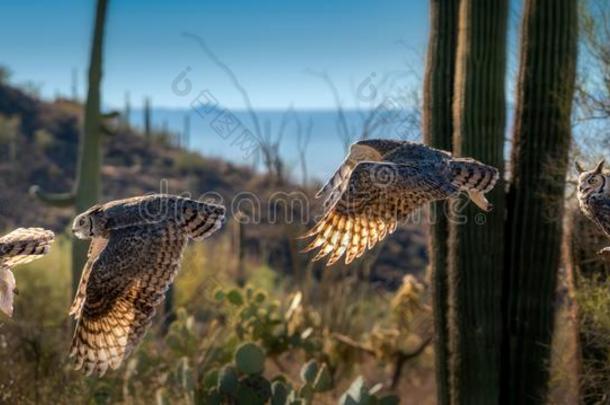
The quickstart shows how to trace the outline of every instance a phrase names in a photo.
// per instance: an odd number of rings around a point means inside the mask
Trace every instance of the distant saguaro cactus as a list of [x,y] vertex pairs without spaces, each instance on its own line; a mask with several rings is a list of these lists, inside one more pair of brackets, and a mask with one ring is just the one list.
[[[423,131],[425,144],[448,151],[452,151],[453,120],[452,109],[458,28],[459,0],[430,0],[430,28],[424,86],[423,119]],[[449,224],[446,214],[446,202],[432,204],[433,222],[430,234],[430,264],[429,268],[431,281],[433,288],[433,302],[435,326],[435,349],[437,394],[439,404],[450,404],[449,374],[448,297],[448,273],[447,268]]]
[[462,0],[460,4],[459,28],[453,108],[454,152],[455,156],[469,156],[500,169],[501,179],[489,196],[494,206],[492,212],[484,213],[470,203],[459,213],[466,221],[453,221],[450,225],[449,260],[449,312],[451,402],[461,404],[492,404],[498,401],[500,389],[500,348],[502,324],[501,303],[504,251],[505,194],[503,186],[505,118],[505,83],[508,11],[508,0]]
[[184,117],[183,126],[183,133],[181,145],[184,149],[188,149],[190,145],[190,137],[191,127],[190,116],[187,112]]
[[576,72],[578,0],[525,0],[521,37],[520,68],[518,81],[511,171],[513,175],[507,201],[508,212],[505,298],[503,303],[505,316],[505,338],[502,381],[503,385],[502,402],[510,404],[544,403],[548,392],[549,367],[555,312],[554,302],[558,272],[560,268],[566,174],[571,140],[571,114]]
[[152,124],[151,101],[149,97],[144,98],[144,108],[143,112],[144,116],[143,118],[144,124],[144,131],[147,142],[151,143],[152,131]]
[[72,101],[74,102],[78,102],[78,71],[77,67],[72,69],[71,81],[71,85]]
[[131,101],[130,92],[125,92],[125,103],[123,115],[122,120],[124,125],[128,127],[130,126],[131,106]]
[[[84,129],[81,135],[79,148],[77,176],[75,187],[72,192],[64,194],[48,194],[44,192],[37,186],[32,186],[32,193],[50,205],[66,207],[72,205],[77,213],[84,211],[99,201],[101,193],[102,129],[102,121],[103,117],[100,111],[101,102],[100,97],[100,86],[102,78],[102,66],[104,31],[108,0],[98,0],[97,4],[93,37],[89,65],[87,98],[85,108]],[[72,251],[72,286],[74,292],[78,287],[81,271],[86,261],[88,245],[85,241],[74,239]]]

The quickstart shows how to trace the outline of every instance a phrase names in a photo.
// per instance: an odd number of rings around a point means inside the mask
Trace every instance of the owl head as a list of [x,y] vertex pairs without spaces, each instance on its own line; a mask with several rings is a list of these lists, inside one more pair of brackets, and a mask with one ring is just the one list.
[[607,177],[603,173],[605,161],[603,160],[598,163],[595,169],[586,172],[579,163],[576,163],[576,167],[580,175],[578,185],[578,193],[580,197],[586,197],[594,193],[602,193],[606,191],[607,183]]
[[75,236],[80,239],[91,239],[98,236],[103,236],[106,231],[105,223],[106,223],[101,207],[95,206],[80,214],[73,220],[72,231]]

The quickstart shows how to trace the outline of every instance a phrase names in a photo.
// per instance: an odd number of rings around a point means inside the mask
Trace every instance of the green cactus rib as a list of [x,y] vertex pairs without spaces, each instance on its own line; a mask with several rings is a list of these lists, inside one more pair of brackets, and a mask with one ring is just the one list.
[[[489,197],[494,206],[493,212],[484,214],[471,203],[460,213],[467,221],[453,221],[450,225],[449,252],[449,301],[450,367],[451,403],[476,404],[495,404],[500,396],[500,352],[502,337],[501,302],[504,254],[505,198],[503,183],[501,179]],[[508,11],[509,0],[462,0],[460,4],[453,111],[454,115],[454,155],[475,158],[504,171],[504,142],[506,119],[505,83]]]
[[502,402],[509,404],[544,403],[548,392],[549,368],[555,312],[554,303],[558,273],[561,264],[565,185],[571,141],[571,115],[576,73],[578,26],[578,0],[525,0],[521,36],[520,67],[517,85],[517,101],[514,122],[513,151],[511,164],[513,176],[507,199],[508,213],[505,297],[504,301],[505,325],[504,364]]
[[30,187],[29,193],[48,205],[62,208],[67,207],[74,206],[76,198],[76,194],[74,192],[64,193],[47,193],[42,190],[38,185],[34,185]]
[[[459,0],[430,0],[430,28],[424,84],[423,123],[424,140],[427,145],[451,152],[453,127],[452,104],[454,88],[455,65],[458,31]],[[441,202],[433,204],[434,221],[431,227],[429,245],[430,264],[429,269],[433,292],[433,304],[435,328],[435,349],[437,396],[438,403],[442,405],[450,403],[449,377],[448,280],[447,268],[449,224],[445,211],[446,203]]]
[[[81,212],[98,202],[101,192],[101,171],[102,151],[101,144],[103,135],[100,93],[100,88],[102,77],[102,61],[104,30],[108,0],[98,0],[97,4],[88,77],[88,89],[85,110],[84,127],[79,146],[77,173],[76,183],[73,192],[65,194],[51,194],[43,192],[38,186],[33,186],[30,191],[42,201],[53,206],[73,206],[76,212]],[[72,251],[72,283],[73,291],[77,290],[81,272],[86,260],[88,246],[84,241],[74,240]]]

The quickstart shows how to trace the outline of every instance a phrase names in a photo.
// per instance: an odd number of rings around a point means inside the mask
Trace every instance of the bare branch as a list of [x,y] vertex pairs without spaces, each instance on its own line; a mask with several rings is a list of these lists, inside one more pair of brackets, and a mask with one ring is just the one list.
[[231,68],[226,64],[209,48],[204,40],[199,36],[192,33],[184,32],[182,35],[197,42],[200,47],[212,62],[225,72],[232,82],[234,86],[240,93],[254,126],[256,134],[259,140],[262,140],[262,133],[259,119],[253,107],[248,93],[239,80]]

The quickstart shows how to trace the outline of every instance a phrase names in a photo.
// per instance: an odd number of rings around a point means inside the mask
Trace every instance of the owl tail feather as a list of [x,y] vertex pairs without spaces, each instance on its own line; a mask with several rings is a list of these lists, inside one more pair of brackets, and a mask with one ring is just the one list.
[[189,237],[195,240],[202,240],[209,237],[222,227],[225,221],[225,216],[226,210],[224,206],[204,203],[198,203],[194,210],[188,211],[185,214],[183,227],[185,226]]
[[48,253],[50,246],[54,240],[54,232],[38,228],[30,228],[28,229],[20,228],[1,238],[0,239],[0,265],[11,267],[20,264],[24,264],[32,261]]
[[499,170],[472,159],[462,158],[458,158],[450,162],[452,174],[452,183],[462,191],[485,194],[492,190],[496,184],[499,178]]

